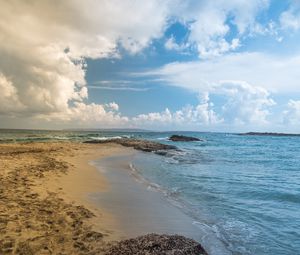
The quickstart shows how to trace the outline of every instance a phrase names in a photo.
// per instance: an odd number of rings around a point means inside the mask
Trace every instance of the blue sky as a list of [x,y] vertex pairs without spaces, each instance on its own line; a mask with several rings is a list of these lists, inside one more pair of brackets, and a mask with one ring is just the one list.
[[300,71],[300,1],[260,0],[226,0],[207,1],[151,0],[144,3],[132,0],[120,1],[67,1],[59,6],[50,1],[37,2],[33,0],[26,2],[16,0],[17,6],[1,0],[0,32],[5,36],[0,41],[0,88],[3,92],[0,96],[0,127],[45,128],[60,128],[79,127],[92,128],[127,127],[161,130],[238,131],[265,131],[300,132]]

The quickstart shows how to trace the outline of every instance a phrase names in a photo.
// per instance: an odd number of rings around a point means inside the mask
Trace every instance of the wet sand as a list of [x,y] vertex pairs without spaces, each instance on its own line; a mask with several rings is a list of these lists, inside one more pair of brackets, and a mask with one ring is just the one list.
[[208,253],[212,255],[229,255],[231,254],[222,242],[217,239],[215,235],[210,229],[187,214],[180,204],[165,194],[165,191],[146,180],[130,167],[130,165],[134,158],[140,156],[139,154],[145,152],[129,151],[128,152],[103,158],[93,161],[93,165],[97,167],[99,172],[106,177],[110,184],[110,188],[100,193],[92,193],[89,198],[108,212],[114,215],[119,227],[118,232],[122,239],[127,238],[132,238],[149,233],[154,233],[171,235],[175,234],[184,236],[200,242]]
[[103,192],[90,195],[91,199],[101,207],[115,215],[122,232],[121,233],[122,237],[134,237],[148,233],[171,234],[180,234],[198,240],[202,239],[199,229],[192,223],[195,221],[169,202],[165,196],[160,192],[144,183],[136,176],[132,172],[129,166],[132,157],[137,156],[137,153],[131,154],[127,153],[127,155],[117,155],[94,161],[95,166],[106,176],[110,184],[111,188]]

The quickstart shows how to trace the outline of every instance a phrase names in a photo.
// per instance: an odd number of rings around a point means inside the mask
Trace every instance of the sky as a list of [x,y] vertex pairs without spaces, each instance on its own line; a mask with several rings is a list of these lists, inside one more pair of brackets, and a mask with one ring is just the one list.
[[73,128],[139,128],[153,130],[179,130],[233,132],[262,131],[300,133],[300,0],[146,0],[64,0],[0,0],[0,128],[60,129]]

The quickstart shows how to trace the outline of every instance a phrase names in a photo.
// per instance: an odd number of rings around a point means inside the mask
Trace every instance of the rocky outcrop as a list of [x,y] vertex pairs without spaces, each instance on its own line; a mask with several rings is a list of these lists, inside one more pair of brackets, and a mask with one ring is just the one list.
[[241,133],[238,135],[243,135],[247,136],[247,135],[251,136],[249,135],[256,136],[300,136],[300,134],[296,134],[282,133],[265,132],[264,132],[250,132],[246,133]]
[[143,255],[141,254],[154,255],[158,255],[156,254],[165,255],[207,255],[207,254],[201,245],[195,241],[191,239],[182,236],[176,235],[167,235],[150,234],[143,236],[118,242],[112,245],[108,250],[103,253],[106,255],[116,255],[114,254],[123,255],[132,255],[136,254]]
[[178,150],[178,148],[177,147],[172,145],[168,145],[152,141],[137,139],[124,138],[120,138],[120,139],[97,140],[86,141],[85,143],[114,143],[122,145],[122,146],[131,147],[137,150],[139,150],[147,152],[154,152],[158,154],[164,154],[164,151],[171,150]]
[[204,141],[200,139],[199,138],[186,136],[180,135],[173,135],[169,137],[169,140],[174,141],[188,142],[193,141]]

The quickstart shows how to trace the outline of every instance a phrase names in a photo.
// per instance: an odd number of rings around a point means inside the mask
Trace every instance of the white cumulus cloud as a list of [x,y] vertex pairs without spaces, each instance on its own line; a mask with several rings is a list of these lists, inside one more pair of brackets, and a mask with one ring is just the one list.
[[208,93],[204,93],[200,95],[198,104],[194,106],[188,105],[176,111],[172,112],[167,108],[161,112],[153,112],[151,113],[138,115],[137,117],[132,118],[133,123],[137,126],[157,128],[160,127],[166,128],[167,127],[172,127],[174,130],[179,128],[184,129],[190,128],[195,129],[214,125],[222,122],[223,120],[214,112],[213,108],[213,104],[210,102]]
[[87,104],[80,102],[76,102],[73,107],[68,108],[66,111],[57,113],[45,114],[38,114],[35,118],[39,120],[44,120],[49,122],[56,121],[64,123],[68,123],[68,125],[77,126],[85,126],[92,127],[90,126],[99,127],[118,127],[122,126],[127,125],[129,120],[127,117],[121,116],[121,114],[117,112],[119,107],[116,103],[112,103],[104,105],[92,103],[91,104]]
[[295,129],[299,126],[300,122],[300,100],[289,100],[288,104],[287,105],[287,110],[285,111],[284,112],[283,124],[293,126],[294,130]]
[[[200,62],[172,63],[147,74],[156,75],[170,85],[179,86],[199,92],[205,91],[197,106],[188,106],[173,112],[167,109],[162,112],[150,113],[137,116],[131,120],[152,123],[176,123],[181,126],[187,123],[206,125],[226,122],[226,113],[232,112],[236,107],[240,107],[234,118],[244,123],[267,119],[268,114],[267,107],[272,105],[267,91],[298,90],[300,77],[298,67],[300,63],[300,57],[275,58],[259,53],[222,54],[237,49],[245,36],[262,31],[262,25],[257,22],[257,16],[269,6],[269,0],[230,0],[205,1],[189,0],[185,1],[173,0],[160,1],[156,0],[143,1],[123,0],[69,0],[61,1],[45,0],[41,1],[35,0],[0,0],[0,115],[4,118],[20,116],[43,120],[59,120],[63,122],[116,125],[127,125],[130,119],[121,115],[119,105],[113,102],[107,104],[95,103],[87,104],[88,92],[85,78],[87,66],[85,59],[112,58],[120,58],[120,47],[134,55],[149,46],[154,39],[162,38],[166,29],[175,20],[187,26],[189,33],[186,43],[178,44],[173,37],[168,39],[165,46],[170,49],[181,51],[188,47],[195,46],[201,58],[209,58]],[[282,14],[280,21],[283,27],[298,28],[297,11],[292,7]],[[212,93],[220,93],[229,98],[223,108],[224,117],[217,115],[210,99]],[[245,81],[243,83],[218,86],[222,80]],[[238,31],[232,38],[232,28]],[[250,115],[250,108],[254,109],[254,115]]]
[[298,30],[300,29],[300,1],[298,0],[294,0],[292,1],[291,2],[290,7],[280,15],[280,23],[283,29],[287,29]]
[[[178,18],[185,24],[189,24],[190,33],[188,40],[191,44],[195,44],[201,58],[207,58],[221,55],[229,51],[234,50],[240,46],[240,37],[247,35],[252,35],[257,32],[257,28],[263,26],[256,21],[258,15],[269,7],[269,0],[255,0],[251,1],[243,0],[236,0],[228,1],[224,0],[210,1],[199,1],[191,0],[183,2],[178,11]],[[231,27],[237,28],[238,32],[237,37],[229,40],[227,36],[231,31]]]
[[223,95],[226,97],[226,101],[222,107],[222,116],[225,120],[225,122],[229,124],[238,126],[251,124],[252,125],[264,125],[269,123],[268,118],[270,114],[270,107],[276,104],[270,96],[270,93],[266,89],[248,84],[249,83],[238,81],[223,81],[217,86],[213,90],[215,91],[212,93]]
[[[18,112],[26,116],[52,118],[56,116],[66,120],[75,118],[81,114],[83,120],[89,120],[84,111],[98,113],[98,120],[110,122],[115,117],[119,122],[119,115],[113,114],[102,105],[91,104],[87,105],[84,101],[89,97],[85,79],[85,73],[86,69],[85,58],[98,58],[119,57],[118,46],[120,45],[129,52],[136,53],[149,45],[152,39],[161,37],[166,25],[169,8],[169,1],[161,2],[157,0],[145,1],[115,0],[88,1],[73,0],[59,1],[45,0],[41,1],[31,0],[27,1],[15,0],[8,1],[0,0],[0,90],[0,115],[13,116]],[[117,104],[112,103],[108,106],[115,111],[119,110]]]
[[15,88],[9,80],[1,73],[0,74],[0,114],[4,114],[8,111],[12,111],[15,113],[24,109],[24,105],[20,102],[17,92]]

